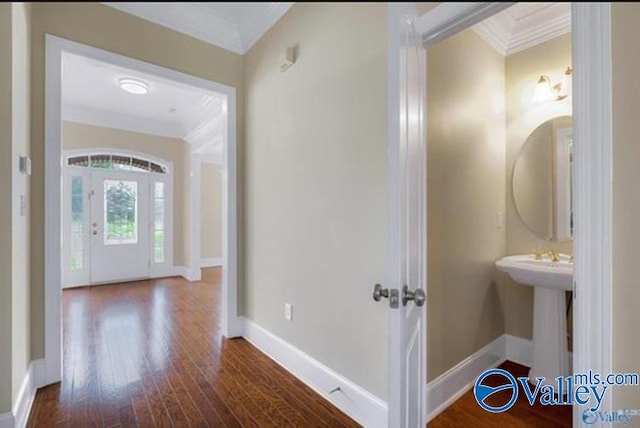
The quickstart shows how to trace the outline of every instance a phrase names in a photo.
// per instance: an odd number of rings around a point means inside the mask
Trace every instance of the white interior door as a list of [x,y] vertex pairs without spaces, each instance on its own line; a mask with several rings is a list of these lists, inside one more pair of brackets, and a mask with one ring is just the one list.
[[91,196],[91,275],[91,283],[101,283],[149,277],[150,269],[150,244],[149,181],[148,173],[103,172],[93,170],[91,174],[92,191]]
[[425,306],[426,274],[426,143],[424,131],[425,82],[426,78],[425,53],[420,37],[414,26],[417,15],[413,4],[390,4],[389,8],[390,18],[389,63],[389,100],[391,205],[390,220],[391,287],[397,287],[397,299],[393,299],[395,290],[389,289],[390,316],[389,345],[389,427],[424,427],[426,406],[426,310]]

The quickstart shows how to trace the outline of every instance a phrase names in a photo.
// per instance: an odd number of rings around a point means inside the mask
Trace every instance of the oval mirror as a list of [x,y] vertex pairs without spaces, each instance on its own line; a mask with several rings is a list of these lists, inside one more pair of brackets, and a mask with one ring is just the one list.
[[541,238],[553,241],[564,241],[572,239],[573,222],[572,217],[571,173],[572,151],[572,120],[570,116],[561,116],[543,123],[530,134],[523,145],[515,161],[512,182],[515,206],[520,217],[530,230]]

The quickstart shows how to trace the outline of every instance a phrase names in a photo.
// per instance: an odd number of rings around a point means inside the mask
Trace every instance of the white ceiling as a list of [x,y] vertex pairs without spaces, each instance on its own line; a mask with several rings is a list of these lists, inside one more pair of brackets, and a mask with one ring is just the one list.
[[155,2],[124,2],[120,3],[103,3],[103,4],[202,40],[242,55],[273,25],[282,17],[294,3],[288,2],[228,2],[210,3],[172,2],[163,3]]
[[571,31],[571,3],[563,3],[539,2],[541,3],[520,2],[472,27],[485,41],[505,56],[515,53],[567,33]]
[[[63,119],[70,121],[137,132],[183,139],[190,143],[194,152],[213,156],[222,154],[222,134],[224,127],[224,117],[223,112],[226,102],[225,96],[148,74],[134,71],[77,55],[64,53],[62,79]],[[136,95],[125,92],[119,86],[118,80],[123,77],[131,77],[142,80],[151,87],[147,95]]]

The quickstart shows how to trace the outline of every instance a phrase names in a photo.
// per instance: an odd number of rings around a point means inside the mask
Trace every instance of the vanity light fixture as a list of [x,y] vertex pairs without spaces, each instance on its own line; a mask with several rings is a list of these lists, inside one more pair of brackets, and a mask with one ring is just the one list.
[[545,75],[541,75],[535,88],[533,99],[533,103],[541,103],[549,101],[559,101],[565,99],[571,94],[572,82],[572,68],[568,66],[563,75],[562,81],[552,86],[550,78]]
[[121,89],[129,93],[139,95],[143,95],[148,93],[151,87],[144,81],[132,78],[120,78],[118,81]]

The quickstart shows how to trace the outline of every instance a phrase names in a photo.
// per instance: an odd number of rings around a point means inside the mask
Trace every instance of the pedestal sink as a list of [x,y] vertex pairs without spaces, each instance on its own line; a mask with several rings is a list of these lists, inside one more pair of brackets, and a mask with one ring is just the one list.
[[536,377],[544,377],[547,384],[554,384],[554,379],[560,376],[570,376],[570,370],[567,345],[566,306],[566,291],[572,290],[573,282],[573,264],[568,256],[560,254],[560,260],[555,262],[548,258],[537,260],[531,255],[506,256],[495,263],[498,269],[509,274],[514,281],[534,287],[533,346],[532,366],[528,377],[534,382]]

